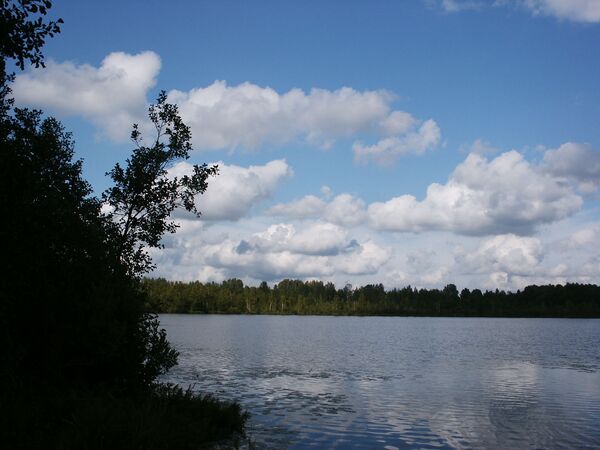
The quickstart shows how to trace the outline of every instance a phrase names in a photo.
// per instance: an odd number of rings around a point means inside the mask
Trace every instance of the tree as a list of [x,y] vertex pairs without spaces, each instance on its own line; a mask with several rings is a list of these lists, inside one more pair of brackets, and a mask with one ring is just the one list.
[[157,103],[149,107],[149,117],[156,130],[156,136],[151,146],[144,146],[138,125],[134,125],[131,137],[136,146],[131,157],[127,159],[125,169],[118,163],[108,174],[112,179],[115,185],[103,193],[103,200],[111,209],[106,215],[115,226],[114,230],[117,255],[131,275],[140,275],[152,269],[151,259],[146,250],[147,247],[161,247],[160,241],[165,232],[174,233],[178,225],[170,219],[171,213],[177,208],[182,208],[199,216],[200,212],[196,208],[195,197],[205,192],[208,178],[218,173],[218,166],[193,165],[192,174],[180,177],[169,176],[168,168],[177,161],[188,159],[191,148],[191,132],[188,126],[184,124],[179,115],[177,106],[167,103],[167,94],[163,91],[158,96]]
[[[48,1],[20,0],[15,2],[2,1],[0,11],[0,52],[2,56],[2,75],[0,121],[0,149],[3,162],[0,169],[0,238],[5,245],[3,256],[10,262],[0,279],[3,296],[0,306],[0,384],[9,390],[18,385],[85,386],[102,385],[121,392],[151,388],[157,377],[176,363],[177,352],[170,346],[156,316],[144,312],[145,296],[139,284],[139,275],[152,267],[145,247],[159,247],[162,233],[175,231],[176,225],[168,219],[170,214],[177,206],[199,214],[194,205],[194,196],[205,191],[208,177],[217,173],[217,167],[194,166],[192,175],[169,179],[166,169],[175,161],[188,158],[191,150],[191,132],[178,115],[177,107],[167,103],[165,92],[161,93],[156,105],[150,107],[149,115],[158,135],[150,147],[144,147],[136,125],[132,134],[137,146],[124,169],[117,164],[110,174],[115,184],[102,199],[93,197],[91,187],[81,176],[82,162],[74,159],[74,141],[57,120],[43,117],[40,111],[12,108],[9,83],[12,78],[4,73],[7,60],[13,59],[21,70],[26,62],[43,67],[42,47],[45,39],[58,32],[60,21],[45,23],[41,19],[51,5]],[[107,204],[113,209],[109,214],[102,213],[102,207]]]
[[[6,119],[9,111],[13,104],[13,100],[9,96],[11,91],[9,84],[15,76],[6,72],[6,64],[8,60],[14,60],[17,66],[23,70],[27,61],[36,67],[44,66],[44,58],[41,50],[47,37],[51,37],[60,32],[60,25],[64,20],[44,22],[42,17],[46,15],[52,5],[49,0],[0,0],[0,115],[2,134],[6,133],[7,126]],[[31,16],[38,16],[35,20]]]
[[100,384],[120,390],[143,389],[149,387],[157,377],[175,364],[177,354],[170,346],[155,316],[144,312],[144,297],[137,280],[128,273],[128,264],[115,257],[114,224],[100,213],[101,201],[91,196],[91,188],[81,175],[82,161],[73,161],[73,140],[59,122],[52,118],[43,119],[41,112],[15,109],[13,116],[3,118],[6,132],[1,141],[3,163],[0,175],[1,208],[0,237],[4,243],[4,257],[10,262],[2,274],[0,289],[4,292],[0,308],[0,347],[4,351],[0,363],[0,376],[6,377],[4,386],[42,382],[50,385],[91,386]]
[[[161,233],[176,228],[166,218],[178,204],[197,213],[189,204],[196,193],[204,192],[209,169],[194,168],[194,174],[181,180],[165,180],[165,167],[176,158],[187,157],[190,134],[177,115],[176,108],[163,102],[150,111],[165,128],[152,149],[135,151],[127,170],[115,170],[116,194],[111,199],[115,215],[102,214],[103,201],[92,196],[91,186],[81,177],[82,162],[74,159],[74,141],[57,120],[43,117],[41,111],[14,108],[9,95],[12,76],[5,73],[7,59],[13,59],[22,70],[26,62],[43,67],[42,44],[57,31],[60,21],[44,23],[41,18],[52,4],[46,0],[0,1],[0,132],[0,235],[5,263],[0,278],[0,437],[6,448],[77,448],[93,446],[116,448],[204,448],[209,441],[222,439],[233,432],[242,432],[246,416],[237,404],[223,403],[156,382],[158,376],[176,364],[177,352],[170,346],[156,316],[145,312],[146,296],[140,285],[139,272],[149,268],[149,259],[144,259],[143,245],[159,245]],[[120,221],[118,213],[130,210],[129,221]],[[151,177],[144,171],[143,162],[156,169]]]
[[[52,2],[48,0],[19,0],[15,1],[1,0],[0,6],[0,28],[2,32],[0,36],[0,54],[2,58],[2,69],[6,59],[13,59],[18,67],[23,70],[27,61],[36,67],[44,66],[43,54],[41,50],[47,37],[51,37],[60,32],[60,24],[64,23],[62,19],[45,23],[42,18],[52,6]],[[30,19],[32,15],[38,15],[35,20]]]

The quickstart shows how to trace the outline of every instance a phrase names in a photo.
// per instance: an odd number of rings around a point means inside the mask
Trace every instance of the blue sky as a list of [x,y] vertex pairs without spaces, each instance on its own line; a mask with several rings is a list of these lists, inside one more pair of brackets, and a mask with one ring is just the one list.
[[[13,90],[18,104],[40,107],[61,119],[75,136],[77,155],[85,159],[85,174],[99,193],[108,185],[104,174],[116,161],[125,159],[131,146],[127,140],[131,122],[144,123],[144,110],[162,88],[177,103],[194,134],[195,152],[190,162],[220,162],[222,172],[199,203],[205,214],[201,221],[181,215],[181,231],[165,240],[166,249],[154,253],[159,275],[175,279],[219,280],[236,276],[250,283],[287,277],[357,283],[382,282],[388,287],[408,285],[435,287],[453,282],[460,286],[515,289],[531,283],[600,282],[600,255],[593,244],[600,235],[598,188],[600,181],[600,1],[596,0],[416,0],[412,1],[250,2],[56,2],[51,13],[65,20],[62,33],[46,44],[47,68],[19,74]],[[172,171],[186,171],[184,164]]]

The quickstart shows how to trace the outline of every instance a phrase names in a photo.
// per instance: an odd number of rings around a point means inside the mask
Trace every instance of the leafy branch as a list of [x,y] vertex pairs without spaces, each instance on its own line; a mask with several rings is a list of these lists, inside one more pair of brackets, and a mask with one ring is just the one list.
[[113,180],[114,186],[106,190],[102,197],[105,204],[109,206],[110,211],[107,215],[112,225],[116,243],[116,254],[126,266],[128,272],[133,275],[140,275],[154,268],[146,248],[162,248],[161,239],[164,233],[174,233],[179,226],[169,217],[176,208],[182,208],[200,217],[200,213],[195,204],[195,196],[205,193],[208,177],[218,175],[218,166],[194,165],[192,174],[179,177],[169,176],[168,170],[175,162],[188,159],[192,149],[190,128],[182,122],[177,105],[167,103],[167,94],[163,90],[157,98],[157,102],[149,107],[148,115],[156,131],[156,136],[151,146],[145,146],[137,123],[133,127],[131,138],[136,145],[131,157],[127,159],[124,167],[117,163],[111,171],[107,173]]

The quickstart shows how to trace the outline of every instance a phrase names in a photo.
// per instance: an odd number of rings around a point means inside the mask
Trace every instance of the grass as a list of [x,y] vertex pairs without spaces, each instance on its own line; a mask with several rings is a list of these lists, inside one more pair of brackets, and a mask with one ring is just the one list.
[[221,401],[209,395],[200,395],[173,385],[159,385],[149,394],[130,396],[117,396],[102,390],[80,392],[73,390],[40,394],[10,394],[1,402],[0,447],[15,449],[59,449],[106,450],[110,449],[187,450],[220,447],[236,447],[244,435],[244,429],[248,414],[243,412],[239,404]]

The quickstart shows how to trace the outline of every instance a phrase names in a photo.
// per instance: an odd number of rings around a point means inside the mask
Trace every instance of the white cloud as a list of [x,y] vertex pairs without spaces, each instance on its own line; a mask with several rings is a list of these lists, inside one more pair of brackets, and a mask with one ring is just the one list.
[[[347,231],[340,227],[326,222],[305,223],[301,226],[288,223],[272,224],[262,231],[248,232],[258,224],[255,220],[248,220],[218,239],[212,239],[209,229],[199,230],[194,221],[184,220],[175,238],[165,250],[155,253],[159,268],[158,274],[177,279],[199,279],[203,281],[211,281],[220,274],[221,278],[235,277],[257,281],[287,278],[324,278],[338,276],[356,276],[376,274],[391,257],[391,251],[368,239],[360,242],[350,237]],[[199,272],[201,267],[210,268]]]
[[474,252],[457,255],[457,263],[463,270],[468,272],[497,274],[502,273],[509,273],[513,275],[532,275],[538,273],[538,269],[544,255],[542,243],[538,238],[517,236],[513,234],[505,234],[484,240]]
[[[455,261],[454,271],[449,278],[460,280],[468,286],[476,286],[488,289],[500,289],[517,290],[533,284],[564,284],[568,282],[589,283],[597,283],[600,277],[598,252],[593,245],[584,245],[592,236],[583,230],[594,229],[594,224],[582,229],[582,233],[570,231],[570,227],[561,225],[547,227],[544,233],[536,237],[526,237],[509,234],[496,236],[479,240],[474,247],[465,241],[466,246],[470,250],[460,247],[453,252]],[[558,231],[562,238],[554,234]]]
[[67,115],[80,115],[96,124],[112,139],[123,140],[129,137],[133,122],[144,122],[147,103],[146,94],[156,83],[156,78],[160,70],[161,64],[160,58],[156,53],[148,51],[133,55],[120,52],[109,53],[98,68],[86,64],[78,65],[71,62],[58,63],[49,60],[46,68],[42,68],[18,75],[12,87],[14,96],[18,104],[39,107]]
[[589,193],[596,191],[600,184],[600,150],[595,150],[588,144],[582,144],[569,142],[562,145],[557,149],[545,151],[544,158],[545,169],[553,175],[575,181],[582,192]]
[[392,135],[403,134],[411,130],[418,122],[413,116],[406,112],[402,111],[393,111],[384,119],[380,123],[380,128],[383,133],[387,135]]
[[275,205],[268,210],[269,214],[276,216],[286,217],[292,219],[314,218],[322,216],[327,206],[327,203],[321,199],[313,195],[308,195],[300,199],[288,203]]
[[[561,20],[568,20],[576,22],[593,23],[600,22],[600,0],[439,0],[438,3],[443,10],[447,12],[452,13],[468,10],[476,10],[488,7],[500,7],[513,5],[527,9],[534,15],[540,15],[551,16]],[[431,4],[432,0],[426,0]]]
[[[482,235],[514,233],[523,235],[533,233],[539,225],[551,223],[570,216],[579,210],[582,200],[565,180],[565,176],[578,177],[580,181],[588,181],[595,171],[593,164],[584,165],[583,160],[592,161],[588,152],[571,159],[562,149],[560,153],[547,152],[545,161],[540,165],[531,164],[517,151],[506,152],[490,160],[481,155],[472,153],[454,170],[446,184],[433,183],[428,187],[426,196],[421,202],[411,195],[402,195],[383,202],[372,203],[365,212],[365,202],[349,194],[341,194],[328,201],[313,195],[308,195],[295,201],[276,205],[268,210],[268,214],[293,219],[318,218],[344,226],[357,226],[369,219],[369,224],[377,230],[408,232],[447,231],[467,235]],[[567,145],[560,149],[572,148]]]
[[581,282],[589,281],[589,277],[585,275],[581,268],[575,270],[563,262],[555,262],[564,260],[564,254],[549,254],[549,247],[539,238],[517,236],[512,234],[506,234],[483,240],[479,244],[472,252],[460,251],[455,253],[456,272],[455,277],[461,274],[474,276],[479,280],[478,285],[486,289],[497,289],[512,290],[521,289],[528,285],[537,284],[563,284],[568,281]]
[[538,169],[525,160],[521,154],[511,150],[490,161],[479,155],[470,154],[464,162],[457,167],[446,184],[433,183],[429,186],[424,200],[418,201],[413,195],[403,195],[382,203],[372,203],[368,209],[369,218],[373,227],[380,230],[418,232],[430,230],[446,230],[461,234],[481,235],[503,233],[529,234],[540,224],[549,223],[568,217],[580,208],[583,200],[572,192],[571,188],[559,179]]
[[436,253],[431,250],[420,249],[413,251],[409,252],[406,256],[406,263],[414,272],[418,272],[422,273],[426,272],[433,267]]
[[448,12],[457,12],[465,10],[476,9],[482,8],[483,4],[481,1],[469,0],[441,0],[441,5],[444,10]]
[[357,162],[362,163],[372,160],[381,165],[388,165],[395,161],[398,157],[409,154],[414,154],[419,155],[438,146],[441,138],[441,132],[435,121],[430,119],[426,121],[417,129],[412,130],[404,135],[385,138],[370,146],[366,146],[358,142],[354,143],[353,148],[354,155]]
[[406,271],[395,269],[389,272],[386,277],[385,284],[385,288],[401,288],[409,285],[413,287],[421,288],[425,287],[430,288],[440,288],[450,283],[455,283],[456,279],[450,278],[450,270],[446,267],[442,266],[421,272]]
[[595,23],[600,21],[600,0],[524,0],[524,4],[535,14],[539,14],[553,16],[559,19],[571,20],[571,21]]
[[[160,270],[154,274],[174,279],[218,281],[234,276],[254,285],[263,280],[276,281],[283,278],[318,279],[333,281],[341,287],[347,282],[357,285],[381,282],[389,288],[410,285],[422,287],[442,287],[449,283],[471,288],[517,289],[533,283],[597,282],[600,275],[600,257],[593,244],[600,237],[597,222],[582,223],[580,215],[558,222],[559,218],[573,213],[582,202],[565,179],[549,172],[546,160],[537,165],[527,162],[519,153],[511,151],[489,160],[480,155],[471,154],[454,171],[445,185],[433,184],[422,202],[405,195],[410,201],[398,209],[394,199],[384,203],[373,203],[367,210],[363,201],[349,194],[333,195],[331,189],[324,188],[320,197],[309,195],[291,203],[276,205],[265,213],[254,207],[274,192],[280,182],[290,175],[292,169],[283,161],[273,161],[262,166],[243,167],[222,165],[222,174],[208,183],[214,194],[199,197],[199,206],[206,214],[198,221],[184,215],[180,216],[182,226],[178,233],[164,238],[165,250],[153,252]],[[191,167],[185,162],[172,169],[173,174],[187,173]],[[545,224],[543,235],[523,236],[525,232],[533,232],[538,224]],[[389,230],[422,231],[422,233],[385,233]],[[273,220],[274,215],[286,217],[282,223]],[[383,215],[376,207],[387,209]]]
[[501,152],[501,150],[492,146],[490,143],[485,141],[481,139],[476,139],[469,147],[467,153],[473,153],[478,154],[484,156],[491,156],[497,154]]
[[346,87],[333,91],[322,89],[313,89],[307,93],[297,88],[284,93],[279,93],[273,89],[246,82],[236,86],[228,86],[225,81],[216,81],[207,87],[193,89],[187,92],[174,90],[169,93],[169,99],[179,105],[182,116],[194,131],[194,143],[199,149],[232,148],[256,148],[266,143],[283,143],[301,137],[314,144],[327,147],[337,138],[348,137],[364,132],[378,132],[397,134],[406,132],[417,121],[410,114],[400,111],[392,111],[390,105],[394,98],[388,91],[359,91]]
[[243,250],[259,249],[264,252],[267,251],[290,251],[295,253],[311,255],[336,255],[348,247],[349,243],[346,231],[342,228],[333,224],[316,222],[310,224],[304,228],[297,231],[293,224],[281,224],[271,225],[266,231],[257,234],[249,241],[245,241],[248,245],[242,245]]
[[349,194],[340,194],[333,199],[327,206],[324,217],[331,222],[348,226],[357,225],[363,222],[366,218],[366,211],[364,201]]
[[[215,81],[211,85],[192,89],[186,92],[174,89],[169,92],[168,101],[178,104],[183,121],[191,127],[194,147],[199,150],[214,149],[255,149],[265,145],[282,144],[302,138],[310,145],[328,148],[339,138],[354,138],[364,135],[387,138],[365,153],[374,152],[373,159],[381,162],[408,153],[421,153],[438,143],[440,130],[432,119],[428,120],[416,131],[419,121],[407,112],[391,109],[395,96],[384,90],[358,91],[349,87],[331,90],[313,88],[308,92],[295,88],[283,93],[247,82],[229,87],[225,81]],[[134,55],[118,52],[109,54],[97,68],[87,64],[48,62],[47,68],[34,70],[17,76],[12,90],[19,105],[41,107],[60,114],[82,116],[96,125],[105,135],[114,140],[121,141],[129,139],[132,123],[138,123],[143,131],[153,131],[146,117],[147,92],[155,86],[161,63],[158,54],[149,51]],[[378,146],[386,146],[384,150],[374,151]]]
[[506,234],[491,237],[457,236],[450,233],[394,234],[380,233],[363,226],[348,228],[323,221],[275,222],[268,216],[242,217],[238,222],[226,221],[208,222],[183,218],[181,230],[165,239],[166,248],[153,254],[160,269],[154,275],[183,280],[220,281],[234,276],[256,286],[261,280],[275,281],[285,278],[316,279],[335,282],[341,288],[347,281],[356,286],[381,282],[388,288],[410,286],[440,288],[451,282],[459,287],[519,290],[527,285],[571,282],[598,283],[600,279],[600,255],[594,243],[599,237],[597,221],[583,226],[578,218],[544,226],[544,233],[531,237]]
[[329,198],[331,197],[333,193],[332,189],[328,186],[325,185],[321,187],[320,190],[324,197],[328,199]]
[[313,195],[308,195],[298,200],[283,204],[277,204],[268,210],[268,214],[275,216],[280,216],[292,219],[321,218],[338,225],[353,226],[364,222],[366,218],[366,214],[365,203],[360,199],[346,193],[335,196],[329,203]]
[[[198,196],[196,203],[198,208],[202,213],[201,219],[210,221],[219,220],[237,220],[247,214],[255,204],[270,197],[283,179],[292,175],[293,172],[285,160],[274,160],[264,165],[244,167],[233,165],[226,165],[221,162],[217,162],[220,174],[210,180],[205,194]],[[178,176],[191,173],[192,166],[186,162],[182,162],[173,167],[170,171],[171,175]]]
[[336,266],[344,273],[352,275],[376,274],[379,268],[390,259],[392,253],[390,249],[381,247],[371,240],[359,245],[355,240],[350,247],[353,250],[347,253],[345,257],[336,262]]
[[568,250],[579,249],[583,249],[595,246],[600,240],[600,224],[596,223],[589,226],[585,228],[574,231],[570,237],[563,242],[563,247]]

